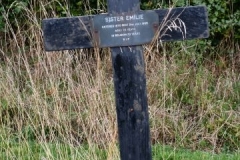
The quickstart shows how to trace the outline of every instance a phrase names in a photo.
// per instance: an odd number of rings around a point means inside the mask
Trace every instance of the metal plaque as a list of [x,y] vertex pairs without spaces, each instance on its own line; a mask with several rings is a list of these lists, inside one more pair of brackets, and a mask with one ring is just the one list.
[[158,15],[155,11],[138,11],[140,12],[132,13],[125,13],[114,15],[105,14],[97,15],[93,18],[93,26],[94,30],[93,31],[94,39],[96,43],[99,47],[110,47],[125,46],[140,45],[144,44],[149,43],[151,42],[157,29],[158,29],[159,20]]

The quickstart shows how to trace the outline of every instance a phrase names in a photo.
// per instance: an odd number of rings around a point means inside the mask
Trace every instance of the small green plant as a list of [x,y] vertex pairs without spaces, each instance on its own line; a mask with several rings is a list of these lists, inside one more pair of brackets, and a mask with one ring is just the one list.
[[4,30],[4,23],[5,25],[4,21],[3,12],[4,8],[2,7],[0,7],[0,14],[1,12],[0,19],[0,32],[3,32]]

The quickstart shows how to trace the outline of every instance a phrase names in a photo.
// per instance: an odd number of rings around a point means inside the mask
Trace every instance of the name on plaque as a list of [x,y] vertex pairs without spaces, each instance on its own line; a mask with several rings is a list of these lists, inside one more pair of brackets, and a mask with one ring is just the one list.
[[151,42],[154,36],[156,30],[158,26],[158,15],[153,11],[142,11],[137,13],[129,14],[125,13],[118,15],[112,15],[104,14],[95,16],[93,19],[94,37],[100,47],[124,46],[125,46],[145,44]]

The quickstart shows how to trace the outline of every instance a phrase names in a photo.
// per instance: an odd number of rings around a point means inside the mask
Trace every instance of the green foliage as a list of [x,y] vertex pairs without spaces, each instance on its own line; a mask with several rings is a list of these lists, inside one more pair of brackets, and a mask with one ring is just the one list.
[[232,40],[238,41],[240,37],[240,11],[238,6],[240,5],[240,0],[218,1],[220,0],[192,0],[191,2],[190,0],[190,5],[206,5],[208,10],[210,27],[211,39],[213,41],[213,45],[217,45],[222,40],[227,38]]
[[[227,38],[232,38],[237,41],[240,37],[240,11],[238,6],[240,5],[240,0],[218,1],[220,0],[166,0],[162,1],[156,0],[152,1],[148,0],[141,0],[141,9],[166,8],[172,6],[200,5],[206,5],[209,13],[209,19],[211,34],[212,37],[210,39],[213,41],[213,45],[217,45],[222,39]],[[69,1],[61,0],[50,2],[50,5],[46,5],[47,11],[52,12],[51,10],[54,9],[57,16],[62,17],[69,16],[70,14],[75,16],[80,15],[92,14],[96,14],[100,12],[106,12],[106,0],[73,0]],[[3,1],[0,7],[0,12],[8,12],[8,17],[9,21],[13,24],[15,23],[15,18],[23,20],[20,22],[25,23],[25,18],[23,12],[23,8],[28,7],[32,3],[31,0],[15,1],[17,0],[9,0],[7,1]],[[3,31],[5,23],[3,16],[1,13],[0,18],[0,31]],[[36,12],[42,8],[37,7],[35,8]]]
[[2,13],[4,9],[3,7],[0,7],[0,32],[4,30],[4,25],[5,23],[4,22],[3,13]]
[[6,19],[8,19],[9,23],[15,25],[16,21],[16,19],[18,19],[23,20],[20,22],[25,22],[24,19],[25,19],[25,15],[23,13],[24,8],[28,7],[28,2],[29,0],[18,1],[12,0],[8,0],[10,1],[3,1],[1,5],[0,6],[0,14],[1,12],[0,19],[0,31],[4,31],[3,30],[6,24]]
[[236,40],[239,40],[240,36],[240,27],[239,29],[240,23],[240,11],[238,6],[240,5],[240,1],[238,0],[227,1],[211,0],[204,0],[202,3],[206,5],[208,9],[209,14],[209,18],[211,33],[215,41],[215,43],[218,43],[218,40],[231,37]]
[[223,40],[228,39],[236,41],[239,41],[240,37],[240,11],[238,6],[240,5],[240,0],[218,1],[220,0],[170,0],[160,1],[156,0],[154,1],[146,0],[145,0],[140,2],[142,2],[141,8],[143,9],[162,8],[167,8],[173,6],[178,6],[176,7],[184,6],[188,6],[203,5],[207,6],[208,16],[209,14],[210,33],[211,37],[210,38],[212,47],[217,45]]

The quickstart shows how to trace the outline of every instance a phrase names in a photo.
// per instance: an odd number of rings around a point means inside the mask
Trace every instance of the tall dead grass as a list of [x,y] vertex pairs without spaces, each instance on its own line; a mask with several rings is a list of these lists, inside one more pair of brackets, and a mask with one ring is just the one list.
[[[71,145],[77,145],[86,144],[90,146],[97,145],[107,150],[110,156],[118,156],[117,147],[117,129],[110,53],[108,49],[96,49],[65,51],[46,53],[43,48],[41,24],[41,19],[55,15],[54,10],[48,11],[54,6],[44,1],[24,6],[22,11],[25,16],[25,23],[21,23],[22,19],[15,19],[15,24],[11,24],[8,18],[8,11],[3,12],[6,23],[5,33],[1,35],[0,97],[0,131],[5,141],[15,139],[19,141],[56,142],[67,143]],[[158,47],[145,45],[145,52],[149,109],[152,142],[181,146],[193,149],[201,149],[219,152],[223,150],[239,150],[240,128],[239,91],[240,93],[239,71],[234,67],[237,63],[229,62],[221,57],[216,58],[215,61],[210,61],[196,54],[195,49],[198,44],[188,45],[184,41],[180,44],[163,44]],[[34,7],[41,7],[40,12],[36,13]],[[240,53],[238,49],[235,57],[239,56]],[[234,58],[234,62],[240,59]],[[199,62],[196,66],[194,61]]]

